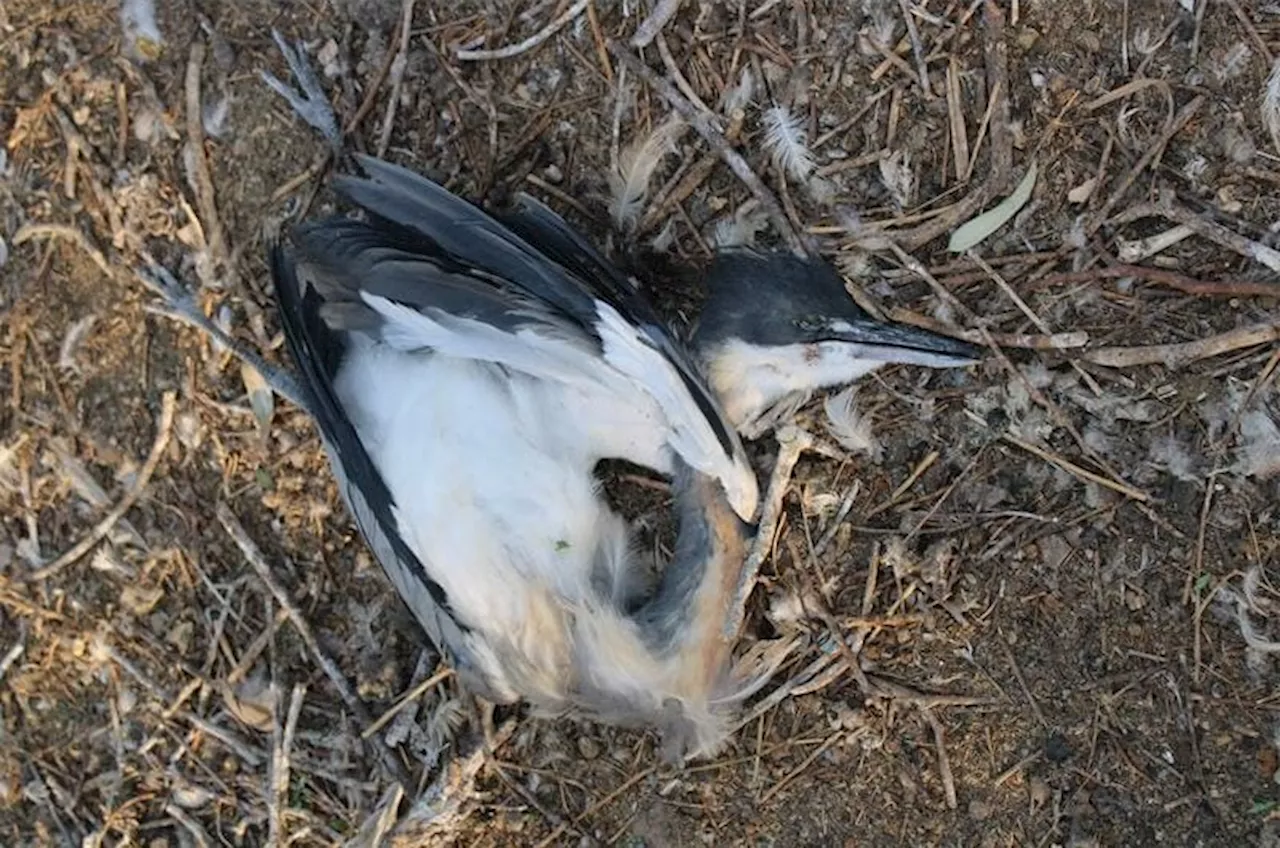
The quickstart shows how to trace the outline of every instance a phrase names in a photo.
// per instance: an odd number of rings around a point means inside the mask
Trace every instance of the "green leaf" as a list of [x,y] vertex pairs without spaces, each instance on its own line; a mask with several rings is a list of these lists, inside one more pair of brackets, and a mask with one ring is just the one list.
[[1273,800],[1255,799],[1249,811],[1249,815],[1266,815],[1276,810],[1280,803]]
[[1033,160],[1026,174],[1013,193],[991,209],[979,215],[962,225],[952,234],[948,247],[948,251],[962,253],[979,244],[1015,216],[1030,199],[1036,182],[1037,166]]
[[1203,595],[1210,584],[1212,579],[1212,575],[1206,572],[1198,576],[1194,584],[1194,588],[1197,595]]

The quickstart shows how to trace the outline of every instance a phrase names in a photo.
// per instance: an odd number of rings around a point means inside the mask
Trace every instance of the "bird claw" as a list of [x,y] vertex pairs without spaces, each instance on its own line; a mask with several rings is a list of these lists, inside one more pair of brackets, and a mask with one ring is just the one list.
[[162,298],[164,304],[152,304],[147,307],[148,311],[158,314],[163,314],[201,326],[200,321],[208,321],[199,309],[193,290],[179,281],[163,266],[148,258],[146,266],[135,268],[135,274],[148,290]]
[[336,152],[341,149],[341,135],[335,113],[310,63],[300,42],[296,45],[291,44],[273,27],[272,34],[278,48],[283,55],[300,90],[296,90],[267,71],[259,72],[263,82],[285,100],[296,114],[325,137]]
[[259,372],[272,391],[305,410],[312,409],[305,394],[291,375],[269,364],[256,353],[243,345],[204,314],[192,289],[178,280],[167,268],[147,256],[145,266],[135,268],[135,274],[147,289],[159,297],[162,302],[150,304],[144,308],[150,313],[166,316],[204,332],[210,339]]

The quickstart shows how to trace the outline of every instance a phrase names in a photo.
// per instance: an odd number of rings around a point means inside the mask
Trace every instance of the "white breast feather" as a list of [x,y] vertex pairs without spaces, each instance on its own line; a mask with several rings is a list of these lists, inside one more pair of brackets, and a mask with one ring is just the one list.
[[[489,364],[425,352],[407,353],[357,335],[335,383],[336,391],[393,497],[399,533],[447,595],[457,619],[475,632],[469,650],[496,695],[527,698],[545,710],[558,711],[574,706],[574,692],[602,690],[639,715],[659,714],[666,697],[683,698],[686,712],[712,738],[719,732],[708,680],[694,691],[678,674],[678,658],[652,655],[633,620],[623,614],[617,602],[633,572],[625,524],[599,497],[590,472],[594,462],[580,447],[588,440],[578,426],[591,416],[563,413],[570,402],[591,404],[590,398],[526,375],[503,373]],[[613,576],[614,589],[592,580],[597,563]]]

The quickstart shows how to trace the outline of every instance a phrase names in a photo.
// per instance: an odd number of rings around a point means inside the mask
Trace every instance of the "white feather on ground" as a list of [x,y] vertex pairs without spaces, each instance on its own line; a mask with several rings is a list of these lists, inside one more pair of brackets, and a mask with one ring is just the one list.
[[1238,587],[1233,581],[1221,586],[1213,597],[1213,614],[1225,623],[1234,621],[1246,646],[1245,655],[1245,668],[1255,677],[1260,677],[1267,672],[1271,665],[1271,657],[1280,652],[1280,643],[1268,636],[1269,624],[1273,625],[1276,615],[1276,605],[1273,599],[1265,596],[1262,585],[1263,579],[1262,567],[1253,564],[1246,572]]
[[206,134],[216,139],[223,139],[228,135],[231,129],[230,112],[231,98],[225,95],[213,102],[205,104],[202,110],[202,121]]
[[154,0],[123,0],[120,9],[120,18],[126,54],[142,62],[157,59],[164,45],[164,40],[157,23]]
[[850,387],[837,394],[830,396],[823,402],[828,421],[828,430],[840,445],[851,452],[864,454],[874,461],[878,461],[882,454],[882,447],[872,431],[870,419],[859,412],[856,406],[856,388]]
[[1196,462],[1185,446],[1172,435],[1167,435],[1153,441],[1149,448],[1149,455],[1153,463],[1175,478],[1187,482],[1198,482],[1202,477],[1197,471]]
[[725,90],[721,103],[721,110],[727,117],[739,109],[745,111],[755,98],[755,78],[749,65],[744,65],[737,84]]
[[1270,135],[1276,150],[1280,152],[1280,58],[1273,65],[1264,91],[1260,110],[1263,123]]
[[649,190],[650,180],[666,154],[675,152],[675,144],[687,126],[679,118],[673,116],[657,127],[646,137],[633,143],[619,154],[618,171],[610,175],[611,194],[609,207],[612,218],[619,228],[630,229],[635,225],[643,209]]
[[768,227],[768,218],[758,202],[753,199],[744,203],[730,216],[717,220],[709,237],[714,247],[721,248],[744,246],[754,246],[758,234]]
[[888,156],[879,160],[878,167],[881,179],[900,209],[905,209],[913,205],[916,192],[917,181],[909,153],[904,149],[895,151]]
[[1214,75],[1219,82],[1227,82],[1241,75],[1247,68],[1251,55],[1251,50],[1245,42],[1241,41],[1231,46],[1217,61],[1213,61],[1211,66]]
[[785,106],[773,106],[764,113],[763,119],[765,131],[764,146],[776,165],[794,180],[802,182],[807,179],[814,169],[815,163],[814,157],[807,145],[806,133],[799,120]]
[[1237,460],[1234,470],[1242,475],[1265,479],[1280,473],[1280,428],[1267,411],[1260,409],[1246,413],[1240,420],[1240,437],[1237,450]]

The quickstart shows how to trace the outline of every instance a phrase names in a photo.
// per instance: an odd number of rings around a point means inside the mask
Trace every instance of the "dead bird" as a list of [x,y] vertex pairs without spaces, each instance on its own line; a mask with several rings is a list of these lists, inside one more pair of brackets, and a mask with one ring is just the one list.
[[[218,336],[316,419],[349,510],[397,591],[472,691],[500,704],[524,699],[546,713],[571,713],[661,729],[669,757],[711,751],[723,738],[732,707],[768,676],[769,668],[729,669],[747,534],[757,508],[757,484],[735,428],[756,422],[754,406],[736,420],[726,414],[694,362],[627,278],[548,208],[527,197],[505,216],[493,217],[417,174],[371,157],[354,157],[359,175],[336,176],[332,186],[363,214],[304,222],[268,248],[281,322],[299,377],[279,373],[226,339],[160,268],[151,275],[176,314]],[[763,303],[770,315],[712,301],[703,326],[741,328],[741,337],[711,331],[702,351],[710,374],[737,374],[716,386],[725,397],[775,397],[775,386],[752,390],[759,369],[717,370],[725,339],[789,353],[793,346],[823,343],[814,333],[827,277],[794,271],[778,280],[783,296]],[[604,458],[622,458],[671,475],[679,527],[675,552],[655,588],[646,584],[628,543],[628,527],[601,498],[592,470]],[[337,123],[300,54],[278,39],[306,95],[290,102],[339,149]],[[841,342],[887,342],[891,333],[850,320],[848,299],[821,325],[845,332]],[[865,374],[829,369],[798,373],[787,389],[814,388]],[[732,282],[749,290],[768,282],[781,261],[766,258]],[[796,298],[791,337],[779,329],[788,293]]]
[[[421,176],[380,160],[358,157],[363,175],[336,176],[332,186],[365,214],[304,222],[268,249],[280,318],[298,377],[255,363],[270,383],[315,417],[349,510],[393,585],[471,691],[499,704],[525,700],[541,711],[660,728],[671,756],[712,750],[725,734],[725,717],[750,684],[729,672],[735,634],[727,624],[758,499],[756,479],[736,434],[689,357],[631,285],[593,252],[595,266],[562,267],[511,228]],[[655,588],[646,584],[624,520],[607,507],[592,471],[599,459],[625,458],[671,475],[679,530],[674,554]],[[159,288],[186,319],[200,325],[202,316],[158,270]],[[527,198],[511,219],[527,223],[555,214]]]

